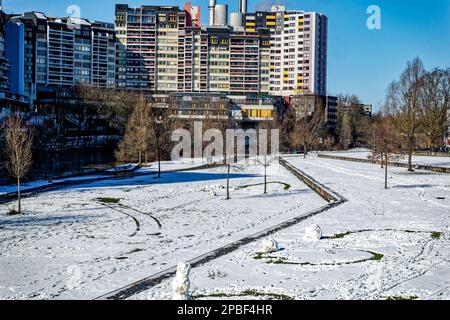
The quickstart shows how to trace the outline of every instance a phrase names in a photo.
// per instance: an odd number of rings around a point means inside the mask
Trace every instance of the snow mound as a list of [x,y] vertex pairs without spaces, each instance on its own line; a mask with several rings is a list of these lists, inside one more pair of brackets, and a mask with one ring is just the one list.
[[311,225],[305,229],[305,233],[303,239],[305,241],[318,241],[320,240],[322,236],[322,232],[321,228],[317,225],[313,224],[314,225]]
[[212,191],[216,191],[225,189],[225,186],[219,184],[215,184],[213,185],[208,185],[203,187],[198,190],[201,191],[208,192]]
[[218,194],[217,191],[213,190],[211,190],[210,189],[209,194],[211,197],[215,197],[219,195]]
[[190,283],[189,275],[190,275],[191,266],[186,263],[182,262],[178,264],[177,269],[176,275],[172,283],[173,295],[172,300],[190,300],[191,298],[189,293]]
[[270,253],[275,252],[279,250],[279,247],[277,241],[271,238],[270,239],[266,239],[262,241],[261,246],[261,251],[265,253]]

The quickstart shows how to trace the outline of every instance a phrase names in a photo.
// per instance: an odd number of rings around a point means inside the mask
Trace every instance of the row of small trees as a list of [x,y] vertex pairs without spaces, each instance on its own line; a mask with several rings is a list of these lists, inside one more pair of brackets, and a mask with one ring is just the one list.
[[386,100],[380,114],[374,118],[369,136],[370,145],[372,150],[371,159],[380,161],[385,170],[385,188],[388,188],[387,172],[389,162],[396,161],[404,155],[407,155],[407,171],[413,171],[412,158],[414,152],[419,145],[435,151],[444,144],[448,123],[450,116],[450,68],[444,69],[437,69],[427,72],[424,68],[421,60],[417,58],[408,63],[399,80],[392,82],[388,88]]
[[[383,127],[388,127],[390,130],[384,130],[385,140],[390,141],[396,152],[402,152],[406,154],[408,159],[408,170],[412,172],[412,155],[417,148],[422,145],[435,151],[444,144],[450,111],[450,68],[426,71],[421,60],[417,58],[408,63],[399,80],[393,81],[388,88],[386,100],[381,113],[381,119],[375,123],[375,130],[383,131]],[[378,149],[379,139],[375,143],[374,147]]]
[[302,150],[305,158],[309,150],[328,150],[332,148],[335,143],[335,138],[328,132],[324,109],[316,108],[310,111],[306,110],[297,110],[296,108],[290,107],[286,112],[280,124],[277,125],[281,128],[280,141],[281,147],[285,150]]
[[119,144],[116,153],[116,158],[120,160],[127,161],[136,159],[139,164],[148,162],[150,152],[155,155],[158,162],[158,177],[160,177],[161,171],[161,163],[162,157],[167,155],[170,151],[170,139],[172,130],[176,127],[177,119],[175,116],[175,110],[170,104],[164,107],[154,107],[146,101],[145,97],[141,95],[135,100],[134,108],[127,122],[123,138]]

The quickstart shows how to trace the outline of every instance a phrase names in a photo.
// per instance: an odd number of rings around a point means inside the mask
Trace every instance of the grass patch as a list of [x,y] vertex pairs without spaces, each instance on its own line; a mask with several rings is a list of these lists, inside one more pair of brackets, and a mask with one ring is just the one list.
[[266,253],[258,252],[254,254],[253,257],[256,260],[260,260],[266,258],[265,255],[265,254]]
[[103,203],[110,204],[115,204],[119,203],[121,199],[119,198],[102,197],[94,199],[96,200]]
[[372,257],[369,259],[367,260],[378,261],[379,261],[385,256],[382,254],[370,251],[366,251],[371,254],[372,254]]
[[415,300],[419,298],[416,296],[406,296],[408,297],[400,296],[390,296],[385,299],[387,300],[393,300],[397,301],[404,300]]
[[341,265],[345,265],[361,263],[368,261],[380,261],[383,259],[384,255],[380,253],[370,251],[362,250],[356,250],[358,251],[365,252],[371,254],[371,257],[363,259],[353,261],[343,262],[333,262],[329,263],[327,262],[321,263],[301,262],[295,261],[291,261],[284,257],[278,257],[267,255],[263,253],[257,253],[253,255],[254,260],[258,260],[267,259],[266,263],[269,264],[297,265],[304,266],[326,266]]
[[[346,231],[348,232],[339,233],[329,237],[323,237],[326,239],[341,239],[352,234],[355,234],[369,232],[394,232],[415,233],[431,233],[428,231],[412,230],[392,229],[362,229],[364,230]],[[432,232],[432,234],[437,233],[435,234],[439,234],[438,238],[442,234],[439,232]],[[437,235],[431,235],[434,237]]]
[[431,233],[431,237],[434,239],[440,239],[442,235],[442,232],[435,232],[437,231]]
[[330,237],[330,239],[340,239],[344,238],[344,237],[349,235],[353,233],[351,231],[347,231],[349,232],[335,234],[334,236]]
[[264,292],[256,291],[257,290],[248,289],[236,294],[228,293],[220,293],[222,292],[207,294],[203,294],[193,295],[194,300],[195,299],[206,298],[222,298],[245,297],[265,297],[269,299],[267,300],[294,300],[292,297],[284,294],[273,293],[269,292],[268,293]]
[[[283,189],[285,190],[289,190],[291,187],[291,185],[290,184],[278,181],[270,181],[272,182],[267,182],[268,186],[270,184],[278,184],[283,185]],[[254,184],[239,186],[236,189],[238,190],[247,188],[257,186],[262,186],[265,184],[263,183],[257,183],[259,184]]]

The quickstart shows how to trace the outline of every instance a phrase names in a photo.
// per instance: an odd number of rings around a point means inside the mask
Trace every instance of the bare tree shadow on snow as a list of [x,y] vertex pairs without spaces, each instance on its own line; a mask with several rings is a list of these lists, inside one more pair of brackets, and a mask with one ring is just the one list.
[[0,226],[2,227],[9,226],[7,227],[24,226],[45,226],[56,225],[64,223],[79,222],[83,220],[88,220],[96,218],[96,216],[90,215],[71,215],[67,216],[57,215],[59,216],[35,217],[18,217],[10,219],[4,221],[0,221]]
[[[157,185],[163,185],[181,183],[206,182],[220,180],[227,180],[227,173],[193,172],[177,172],[175,173],[166,173],[162,175],[162,177],[157,179],[153,176],[137,176],[137,177],[120,180],[116,179],[106,180],[84,184],[68,186],[61,190],[67,191],[70,190],[83,189],[87,191],[99,188],[112,188],[136,186]],[[230,179],[240,179],[260,177],[262,175],[252,174],[245,174],[235,173],[230,175]]]

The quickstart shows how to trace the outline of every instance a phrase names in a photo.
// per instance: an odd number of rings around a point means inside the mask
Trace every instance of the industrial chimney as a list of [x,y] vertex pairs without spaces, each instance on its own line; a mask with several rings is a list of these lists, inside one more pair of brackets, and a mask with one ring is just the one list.
[[233,12],[231,13],[230,14],[230,26],[234,28],[234,29],[238,29],[243,27],[243,14],[239,12]]
[[238,5],[239,12],[245,15],[246,14],[248,9],[247,0],[239,0]]
[[220,4],[219,4],[215,6],[214,13],[214,25],[219,26],[226,26],[228,23],[228,5]]
[[215,21],[215,12],[216,0],[210,0],[209,5],[209,25],[213,26]]

